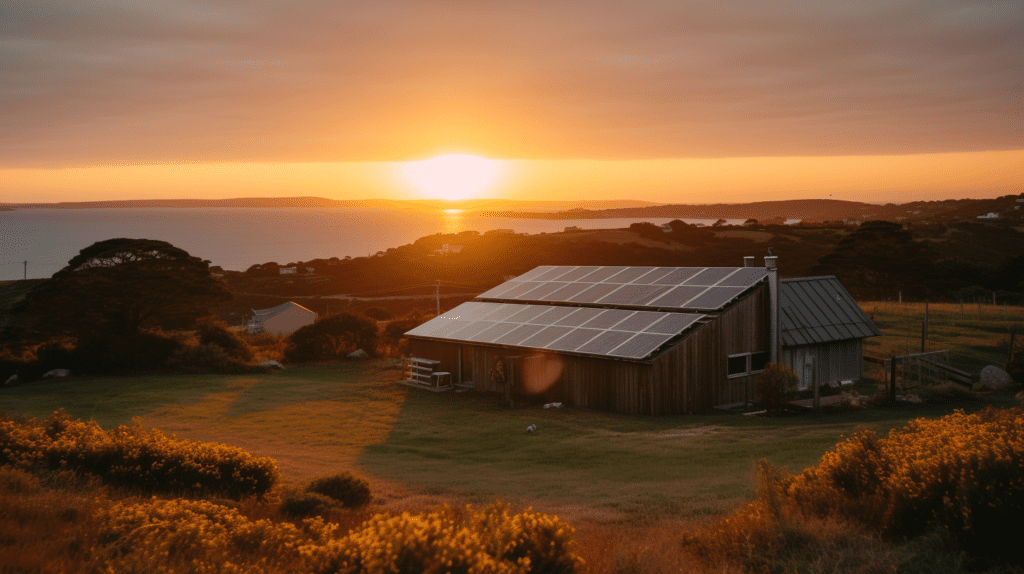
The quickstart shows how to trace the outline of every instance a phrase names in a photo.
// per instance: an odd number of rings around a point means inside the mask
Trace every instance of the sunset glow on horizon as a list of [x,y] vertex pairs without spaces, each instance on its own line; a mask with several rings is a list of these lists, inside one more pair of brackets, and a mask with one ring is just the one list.
[[504,171],[504,162],[466,154],[446,154],[425,160],[399,163],[396,170],[401,179],[427,198],[450,200],[461,200],[478,198],[490,191],[499,183]]

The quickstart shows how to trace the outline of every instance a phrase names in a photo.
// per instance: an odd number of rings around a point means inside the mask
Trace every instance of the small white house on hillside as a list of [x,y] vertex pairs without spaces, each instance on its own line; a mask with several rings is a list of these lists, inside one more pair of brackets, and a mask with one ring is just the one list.
[[317,317],[317,313],[290,301],[268,309],[253,310],[253,317],[247,325],[249,333],[269,332],[279,335],[289,334],[306,325],[313,323]]

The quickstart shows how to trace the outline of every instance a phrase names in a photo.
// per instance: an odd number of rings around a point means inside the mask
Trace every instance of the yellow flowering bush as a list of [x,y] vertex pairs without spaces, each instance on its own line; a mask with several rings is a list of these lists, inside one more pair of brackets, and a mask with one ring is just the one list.
[[104,431],[97,423],[74,420],[62,412],[56,412],[39,425],[34,419],[22,424],[11,421],[0,421],[0,465],[8,464],[85,472],[100,477],[107,483],[164,492],[203,492],[238,498],[245,496],[265,496],[280,479],[275,460],[263,457],[256,457],[241,449],[220,444],[189,441],[166,436],[158,430],[144,430],[137,424]]
[[819,515],[836,514],[870,525],[878,525],[888,535],[900,537],[917,535],[934,526],[944,527],[955,535],[975,542],[993,537],[1006,540],[1024,533],[1019,517],[1024,511],[1024,409],[989,409],[967,416],[961,410],[936,420],[917,419],[882,439],[869,432],[858,433],[824,455],[817,465],[798,475],[788,487],[788,497],[803,510]]

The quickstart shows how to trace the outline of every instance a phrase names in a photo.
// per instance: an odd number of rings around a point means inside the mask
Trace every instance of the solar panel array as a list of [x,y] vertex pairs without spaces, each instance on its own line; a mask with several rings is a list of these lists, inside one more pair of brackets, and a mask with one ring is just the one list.
[[503,301],[550,303],[567,303],[613,307],[644,307],[664,309],[683,309],[689,311],[715,311],[720,310],[766,277],[766,269],[761,267],[724,267],[690,268],[595,266],[541,266],[481,294],[476,298]]
[[491,303],[474,301],[465,303],[409,331],[406,335],[472,343],[482,343],[635,359],[647,358],[667,342],[695,325],[706,315],[695,313],[681,313],[540,305]]

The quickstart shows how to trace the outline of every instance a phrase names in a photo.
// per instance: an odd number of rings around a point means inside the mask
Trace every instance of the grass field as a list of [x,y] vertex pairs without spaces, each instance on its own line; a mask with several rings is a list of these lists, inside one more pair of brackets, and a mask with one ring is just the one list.
[[[951,411],[956,405],[909,405],[771,419],[725,414],[667,417],[638,417],[570,409],[547,410],[537,407],[508,409],[493,396],[475,393],[432,393],[399,385],[399,368],[391,361],[298,367],[267,375],[250,376],[194,375],[150,375],[52,380],[0,390],[0,411],[43,417],[61,407],[74,417],[93,418],[107,428],[141,417],[141,423],[189,439],[223,442],[277,459],[286,482],[298,482],[340,470],[351,470],[370,479],[384,504],[400,507],[445,502],[487,502],[496,498],[573,518],[602,522],[697,518],[721,515],[753,497],[752,464],[761,457],[796,471],[812,464],[844,435],[864,426],[884,432],[918,416],[936,417]],[[1013,394],[988,396],[990,402],[1010,404]],[[538,433],[525,433],[528,424],[537,424]]]

